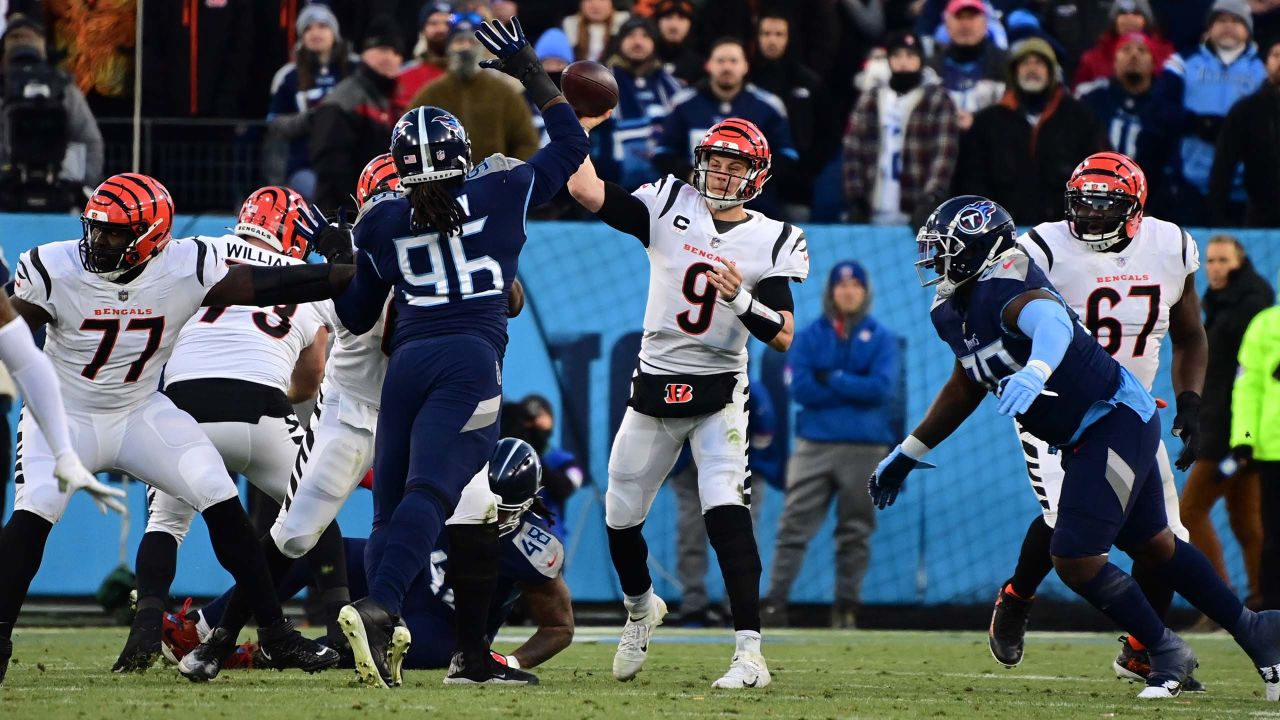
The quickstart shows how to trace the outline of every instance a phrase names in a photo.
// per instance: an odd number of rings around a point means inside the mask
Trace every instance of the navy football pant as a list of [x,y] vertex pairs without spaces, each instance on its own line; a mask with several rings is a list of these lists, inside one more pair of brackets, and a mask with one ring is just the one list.
[[494,347],[480,338],[460,334],[413,341],[396,347],[390,359],[383,391],[375,448],[373,529],[365,555],[371,598],[396,614],[411,582],[424,570],[444,524],[455,508],[466,484],[484,467],[498,439],[501,403],[500,356]]
[[1052,556],[1066,558],[1090,557],[1108,553],[1113,545],[1124,549],[1141,545],[1167,527],[1162,484],[1156,459],[1160,437],[1160,419],[1155,413],[1146,423],[1130,408],[1121,404],[1088,428],[1076,446],[1063,451],[1064,477],[1056,524],[1050,546]]

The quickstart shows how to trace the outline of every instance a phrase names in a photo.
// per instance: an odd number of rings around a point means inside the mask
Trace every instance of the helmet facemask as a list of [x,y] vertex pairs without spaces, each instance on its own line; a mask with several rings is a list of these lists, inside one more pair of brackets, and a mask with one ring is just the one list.
[[1013,248],[1000,242],[993,244],[986,256],[982,256],[977,246],[968,246],[956,235],[921,228],[917,236],[918,259],[915,265],[922,287],[936,286],[938,297],[947,298],[954,294],[956,289],[980,274]]
[[[158,232],[164,220],[158,219],[149,227],[141,223],[123,224],[111,223],[82,216],[82,237],[79,248],[83,267],[90,272],[114,279],[124,272],[139,264],[142,260],[137,247],[146,239]],[[133,239],[118,247],[110,244],[104,236],[108,234],[123,234]]]
[[1067,190],[1065,213],[1070,232],[1094,251],[1104,251],[1119,243],[1132,239],[1130,222],[1141,209],[1137,198],[1127,193],[1072,189]]
[[[768,164],[739,151],[725,148],[715,148],[697,147],[695,151],[694,186],[713,210],[722,211],[746,203],[757,196],[768,178]],[[722,161],[740,161],[748,168],[744,174],[733,174],[721,169],[710,169],[712,157],[719,157]],[[711,189],[709,176],[713,174],[727,176],[729,180],[726,192],[716,192]]]
[[500,537],[505,536],[516,530],[520,525],[526,512],[531,508],[535,499],[531,497],[522,503],[514,504],[505,504],[501,500],[497,503],[498,519],[498,531]]

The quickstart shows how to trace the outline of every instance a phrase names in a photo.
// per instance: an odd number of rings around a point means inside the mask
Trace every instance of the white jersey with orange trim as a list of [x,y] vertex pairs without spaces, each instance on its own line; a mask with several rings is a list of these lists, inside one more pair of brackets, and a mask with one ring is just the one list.
[[[165,373],[165,385],[190,380],[208,378],[226,378],[247,381],[275,388],[287,394],[298,357],[314,340],[318,330],[330,322],[323,318],[317,303],[257,307],[247,306],[207,307],[183,326]],[[226,265],[247,264],[262,266],[302,265],[304,261],[258,247],[234,235],[197,238],[216,249]]]
[[1150,390],[1159,366],[1161,344],[1169,328],[1170,309],[1181,299],[1187,276],[1195,273],[1200,264],[1198,249],[1194,239],[1177,225],[1145,216],[1135,238],[1119,252],[1093,250],[1071,234],[1066,221],[1040,224],[1019,238],[1018,243],[1033,259],[1103,347]]
[[50,243],[21,254],[16,275],[15,297],[44,309],[50,317],[44,350],[56,368],[67,409],[82,412],[115,412],[144,402],[156,392],[161,372],[185,323],[199,310],[207,292],[228,273],[217,248],[202,238],[174,239],[142,267],[128,271],[114,281],[84,268],[77,239]]
[[750,333],[704,275],[727,260],[743,274],[742,288],[750,293],[765,278],[782,277],[803,281],[809,270],[807,242],[801,229],[748,210],[748,220],[719,233],[706,202],[695,188],[669,175],[654,183],[646,184],[632,193],[650,209],[649,245],[650,278],[640,354],[641,370],[649,373],[703,375],[746,370],[748,358],[746,346]]

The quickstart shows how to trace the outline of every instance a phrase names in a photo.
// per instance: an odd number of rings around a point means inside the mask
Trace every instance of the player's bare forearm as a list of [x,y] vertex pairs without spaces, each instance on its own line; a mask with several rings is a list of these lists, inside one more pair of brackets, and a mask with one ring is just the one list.
[[603,206],[605,199],[605,184],[595,170],[592,160],[588,156],[577,171],[569,178],[567,186],[572,197],[587,210],[592,213],[597,213]]
[[538,626],[538,631],[513,653],[522,668],[531,668],[543,663],[568,647],[572,642],[574,631],[571,593],[562,575],[551,581],[540,585],[522,584],[521,589],[526,601],[531,618]]
[[922,420],[911,434],[930,448],[935,448],[955,431],[978,407],[986,395],[986,390],[969,377],[959,362],[955,362],[951,376],[935,398]]
[[237,265],[230,268],[227,275],[209,290],[201,303],[206,306],[302,304],[336,297],[346,289],[355,273],[355,265],[321,264],[308,264],[277,267]]
[[[0,324],[6,324],[16,316],[23,318],[33,332],[48,323],[52,322],[52,317],[43,308],[16,297],[12,298],[5,297],[0,303]],[[1,292],[0,297],[5,295]]]
[[783,318],[783,325],[776,336],[768,343],[769,347],[780,352],[788,352],[794,338],[794,318],[792,313],[787,311],[779,311]]
[[296,404],[310,400],[316,397],[324,375],[325,363],[329,333],[327,329],[322,327],[318,331],[312,344],[300,353],[292,373],[288,397],[290,404]]
[[1202,394],[1208,358],[1207,335],[1202,322],[1200,302],[1194,284],[1194,277],[1189,274],[1180,300],[1171,308],[1169,335],[1173,344],[1172,380],[1175,396],[1187,391]]

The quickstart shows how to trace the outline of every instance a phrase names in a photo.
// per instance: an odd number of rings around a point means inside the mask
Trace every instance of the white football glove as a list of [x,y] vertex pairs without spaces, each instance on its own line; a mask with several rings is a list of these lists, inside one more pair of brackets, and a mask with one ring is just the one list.
[[73,452],[66,452],[56,458],[54,474],[58,481],[60,490],[68,494],[83,490],[87,492],[104,515],[109,509],[124,515],[128,514],[127,508],[121,500],[126,497],[126,492],[122,489],[112,487],[101,482],[84,467],[77,455]]

